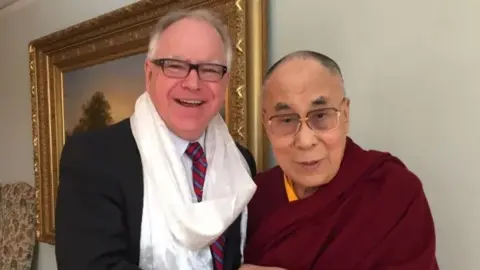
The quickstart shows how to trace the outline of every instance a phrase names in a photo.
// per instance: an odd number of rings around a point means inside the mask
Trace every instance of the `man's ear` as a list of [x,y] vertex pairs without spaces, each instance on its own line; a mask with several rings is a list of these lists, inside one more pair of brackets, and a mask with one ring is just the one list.
[[228,70],[224,75],[224,80],[225,78],[228,82],[230,80],[230,76],[231,74]]
[[262,117],[261,117],[264,130],[267,135],[269,133],[268,130],[269,123],[268,124],[268,120],[269,122],[267,112],[263,109],[262,110]]
[[150,61],[147,59],[146,59],[144,64],[145,82],[145,86],[146,86],[148,90],[148,88],[151,82],[153,74],[152,76],[152,74],[153,72]]
[[345,98],[344,111],[345,120],[348,124],[349,123],[350,115],[350,100],[349,98]]

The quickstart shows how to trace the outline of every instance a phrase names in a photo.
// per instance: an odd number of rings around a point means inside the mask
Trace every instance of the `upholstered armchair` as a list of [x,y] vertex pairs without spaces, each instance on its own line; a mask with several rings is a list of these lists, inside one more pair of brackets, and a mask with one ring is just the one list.
[[35,244],[35,189],[26,183],[18,182],[16,183],[6,184],[0,185],[0,270],[26,270],[31,269]]

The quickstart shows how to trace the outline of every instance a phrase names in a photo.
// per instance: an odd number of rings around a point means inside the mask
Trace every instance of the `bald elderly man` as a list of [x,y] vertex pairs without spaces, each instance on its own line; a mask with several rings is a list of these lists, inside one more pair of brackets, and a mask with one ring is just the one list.
[[279,166],[256,176],[257,191],[249,204],[249,213],[245,263],[299,270],[315,269],[368,270],[372,269],[407,270],[438,270],[435,254],[435,233],[432,215],[420,181],[397,157],[385,152],[364,150],[348,136],[350,115],[349,110],[350,101],[345,95],[342,74],[338,65],[330,58],[317,52],[297,51],[279,60],[267,73],[264,84],[263,117],[265,128]]

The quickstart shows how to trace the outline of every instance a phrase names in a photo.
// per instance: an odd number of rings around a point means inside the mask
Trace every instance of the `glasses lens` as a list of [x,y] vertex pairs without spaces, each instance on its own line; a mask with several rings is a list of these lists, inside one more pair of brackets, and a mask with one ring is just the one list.
[[179,78],[184,77],[188,74],[189,68],[189,64],[181,61],[173,60],[165,60],[163,66],[163,70],[165,75],[171,77]]
[[294,134],[297,130],[299,123],[299,119],[297,115],[278,115],[280,116],[276,116],[271,119],[271,125],[272,133],[282,136]]
[[199,66],[199,75],[200,79],[207,81],[210,81],[214,82],[219,81],[222,79],[224,72],[224,67],[219,65],[209,64],[203,64]]
[[308,114],[308,121],[309,125],[313,130],[322,132],[331,130],[332,129],[336,128],[336,127],[338,123],[338,112],[334,109],[321,109],[323,110],[313,111]]

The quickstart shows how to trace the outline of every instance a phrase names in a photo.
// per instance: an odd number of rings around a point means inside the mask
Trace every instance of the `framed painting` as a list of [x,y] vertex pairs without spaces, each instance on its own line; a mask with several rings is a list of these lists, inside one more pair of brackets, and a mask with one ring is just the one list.
[[144,91],[144,81],[143,66],[146,55],[150,34],[159,17],[173,9],[209,8],[217,12],[227,24],[234,43],[234,58],[225,106],[222,113],[234,139],[250,149],[257,162],[258,169],[262,170],[266,163],[264,152],[264,136],[261,121],[260,99],[262,78],[267,64],[267,33],[266,29],[267,11],[267,0],[162,0],[152,1],[144,0],[30,42],[29,46],[34,164],[37,206],[37,241],[54,244],[55,234],[54,212],[58,185],[58,163],[65,140],[74,133],[110,125],[128,117],[132,114],[136,98]]

